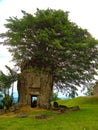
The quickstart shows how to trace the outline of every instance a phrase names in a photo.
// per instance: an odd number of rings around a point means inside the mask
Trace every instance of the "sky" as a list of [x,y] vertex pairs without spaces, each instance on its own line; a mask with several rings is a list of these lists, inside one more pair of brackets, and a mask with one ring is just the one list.
[[[37,8],[41,9],[45,9],[49,8],[54,9],[61,9],[65,11],[69,11],[69,19],[73,22],[74,22],[79,26],[83,28],[88,30],[92,35],[94,37],[97,39],[98,39],[98,0],[0,0],[0,33],[4,32],[6,31],[6,27],[5,29],[4,24],[6,23],[6,19],[13,16],[22,17],[21,9],[29,13],[35,13]],[[13,67],[13,63],[11,61],[12,58],[10,53],[7,50],[7,48],[1,45],[0,46],[0,70],[4,70],[2,71],[6,72],[5,68],[5,64],[6,65]],[[1,38],[0,40],[1,42]]]
[[[22,15],[21,10],[25,10],[26,12],[34,14],[32,13],[36,12],[36,10],[37,8],[42,9],[52,8],[53,9],[61,9],[65,11],[69,11],[69,19],[73,22],[74,22],[79,26],[83,28],[86,28],[97,40],[98,38],[98,4],[98,0],[0,0],[0,33],[4,32],[6,31],[6,27],[5,29],[4,24],[6,23],[6,19],[13,16],[22,17]],[[0,70],[1,70],[5,71],[4,67],[6,64],[10,66],[13,66],[13,63],[11,61],[12,56],[8,52],[6,48],[0,45]]]

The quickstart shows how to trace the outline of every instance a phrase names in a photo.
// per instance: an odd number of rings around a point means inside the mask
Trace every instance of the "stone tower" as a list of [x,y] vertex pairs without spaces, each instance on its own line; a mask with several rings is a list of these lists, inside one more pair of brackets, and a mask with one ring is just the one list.
[[49,73],[48,72],[46,73],[30,72],[25,72],[25,71],[21,73],[20,76],[17,87],[18,88],[19,102],[20,104],[27,105],[25,104],[32,106],[30,107],[34,107],[38,106],[36,107],[49,108],[50,106],[50,99],[52,92],[53,81],[52,80],[52,75]]

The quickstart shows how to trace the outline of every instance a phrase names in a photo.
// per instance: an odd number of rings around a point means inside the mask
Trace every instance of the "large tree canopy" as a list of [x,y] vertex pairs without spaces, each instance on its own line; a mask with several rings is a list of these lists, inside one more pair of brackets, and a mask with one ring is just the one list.
[[6,33],[2,34],[1,33],[1,37],[5,38],[4,42],[1,44],[9,46],[9,50],[12,54],[13,56],[13,60],[16,61],[17,65],[21,67],[23,65],[27,67],[23,69],[32,69],[43,71],[49,71],[53,76],[54,85],[59,89],[67,90],[67,92],[74,92],[76,89],[76,85],[84,84],[86,82],[90,81],[96,73],[97,65],[98,53],[98,49],[97,47],[98,41],[94,39],[91,35],[87,30],[77,26],[77,25],[69,20],[68,16],[68,12],[65,12],[61,10],[51,10],[53,9],[41,10],[37,9],[36,13],[32,15],[32,14],[27,13],[24,11],[22,11],[23,15],[23,18],[11,17],[7,20],[8,23],[4,26],[9,29]]

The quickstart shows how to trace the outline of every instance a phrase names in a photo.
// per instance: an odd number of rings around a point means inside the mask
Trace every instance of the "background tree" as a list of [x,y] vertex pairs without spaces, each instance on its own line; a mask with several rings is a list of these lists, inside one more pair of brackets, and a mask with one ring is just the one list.
[[95,95],[93,94],[94,88],[94,86],[88,88],[86,93],[85,94],[85,95],[90,96]]
[[66,91],[64,92],[66,93],[73,94],[77,91],[77,87],[76,86],[84,85],[85,83],[90,81],[94,79],[94,75],[98,73],[96,73],[98,54],[98,49],[97,47],[98,41],[94,39],[91,35],[87,30],[77,26],[76,24],[70,21],[68,17],[68,13],[61,10],[52,10],[54,9],[41,10],[37,9],[36,13],[32,15],[32,14],[27,13],[24,11],[22,11],[23,15],[23,18],[11,17],[6,21],[9,23],[5,24],[5,26],[9,30],[5,33],[0,35],[3,39],[4,37],[4,42],[1,44],[9,46],[9,50],[13,56],[13,59],[16,63],[21,69],[21,73],[24,70],[29,70],[33,68],[37,71],[42,71],[47,72],[47,71],[51,73],[53,77],[53,84],[57,89]]
[[[2,100],[4,108],[8,109],[12,104],[13,103],[13,83],[18,80],[18,75],[15,71],[10,69],[10,67],[6,66],[6,67],[9,71],[8,75],[4,74],[1,70],[0,73],[0,91],[2,98]],[[11,90],[8,90],[12,87],[12,92]],[[10,96],[10,92],[8,91],[11,91],[11,95]]]
[[54,93],[53,91],[51,98],[51,101],[56,101],[60,99],[58,96],[58,93]]

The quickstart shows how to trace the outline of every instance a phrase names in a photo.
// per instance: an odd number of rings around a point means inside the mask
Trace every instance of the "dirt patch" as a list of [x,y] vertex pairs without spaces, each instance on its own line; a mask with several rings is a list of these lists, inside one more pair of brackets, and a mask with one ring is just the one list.
[[20,113],[16,116],[20,118],[24,118],[28,117],[28,114],[27,113]]
[[45,119],[43,120],[47,119],[51,119],[51,117],[47,115],[43,114],[44,115],[39,115],[35,116],[35,119],[41,120]]
[[30,106],[26,105],[22,107],[21,107],[18,109],[14,111],[11,111],[9,110],[5,112],[2,111],[1,115],[0,113],[0,116],[5,117],[26,117],[27,115],[30,116],[32,112],[39,112],[46,111],[44,109],[36,108],[31,108]]
[[16,114],[13,112],[9,112],[5,113],[1,115],[0,116],[3,117],[16,117]]
[[16,111],[17,113],[20,112],[31,112],[40,111],[44,111],[44,109],[36,108],[31,108],[30,106],[26,105],[20,108],[20,109]]

